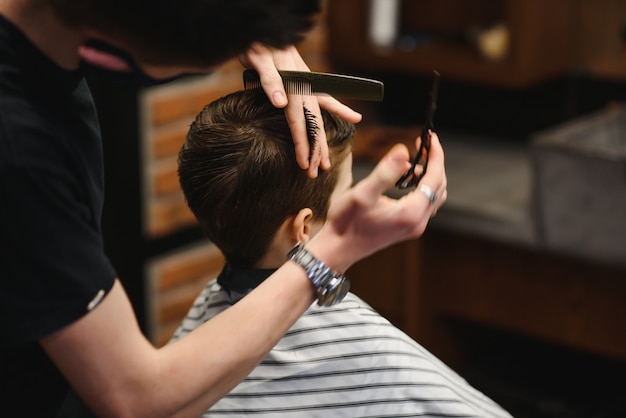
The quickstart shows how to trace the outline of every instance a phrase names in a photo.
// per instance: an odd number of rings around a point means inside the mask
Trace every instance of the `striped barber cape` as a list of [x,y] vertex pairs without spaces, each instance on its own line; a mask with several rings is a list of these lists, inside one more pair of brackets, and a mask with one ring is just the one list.
[[[341,303],[330,307],[311,306],[247,378],[206,412],[202,417],[242,417],[247,416],[263,418],[291,417],[449,417],[512,418],[501,407],[476,389],[424,348],[389,322],[351,292]],[[231,305],[230,294],[213,279],[199,296],[173,337],[172,342],[181,338]]]

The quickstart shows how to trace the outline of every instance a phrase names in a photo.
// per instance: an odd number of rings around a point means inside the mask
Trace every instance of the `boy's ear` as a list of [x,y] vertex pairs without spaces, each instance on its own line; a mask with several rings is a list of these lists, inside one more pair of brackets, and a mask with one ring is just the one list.
[[296,242],[300,242],[305,243],[311,238],[311,224],[313,217],[313,211],[309,208],[304,208],[299,211],[295,216],[292,223],[291,227],[291,231],[294,238]]

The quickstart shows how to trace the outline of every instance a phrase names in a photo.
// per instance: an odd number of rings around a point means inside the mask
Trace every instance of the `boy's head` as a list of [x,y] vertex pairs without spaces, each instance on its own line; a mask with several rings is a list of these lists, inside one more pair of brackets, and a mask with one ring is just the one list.
[[[306,207],[310,216],[306,221],[325,221],[332,194],[340,183],[345,190],[351,184],[351,149],[355,130],[354,125],[322,109],[332,167],[312,180],[296,161],[293,141],[283,110],[272,106],[261,88],[233,93],[209,104],[199,113],[190,128],[185,144],[179,154],[179,178],[188,204],[208,237],[221,249],[229,263],[241,267],[255,267],[269,248],[277,233],[290,218],[295,217]],[[313,118],[307,117],[307,127],[310,142],[315,139],[318,127]]]

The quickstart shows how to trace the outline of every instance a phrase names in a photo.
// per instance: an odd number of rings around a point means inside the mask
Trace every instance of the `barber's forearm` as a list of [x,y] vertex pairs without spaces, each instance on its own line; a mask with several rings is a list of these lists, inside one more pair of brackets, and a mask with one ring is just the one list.
[[362,256],[353,253],[357,251],[358,243],[353,243],[346,249],[345,241],[340,235],[331,231],[329,225],[325,225],[305,246],[317,258],[322,261],[330,268],[341,273],[345,273],[348,268]]
[[196,393],[197,397],[185,407],[186,416],[198,416],[231,390],[250,373],[310,305],[314,300],[313,288],[303,269],[295,263],[288,262],[253,291],[232,307],[213,318],[191,333],[175,343],[161,349],[164,359],[162,373],[163,379],[169,379],[174,375],[180,382],[171,385],[172,389],[191,394]]
[[[293,324],[314,301],[313,287],[302,268],[293,262],[287,262],[252,292],[235,305],[209,321],[186,337],[165,348],[174,352],[169,354],[175,368],[181,358],[198,358],[197,350],[205,350],[216,355],[204,357],[205,368],[194,366],[191,371],[192,377],[200,377],[205,380],[198,384],[209,388],[187,406],[183,414],[177,416],[197,416],[219,400],[247,376],[284,335]],[[345,240],[333,231],[323,230],[318,237],[307,243],[307,248],[334,270],[344,272],[359,256],[354,244],[351,245],[353,255],[348,255],[345,246]],[[212,370],[211,377],[200,370]],[[206,381],[207,376],[214,381]],[[166,376],[170,373],[165,371]]]
[[313,301],[313,289],[302,268],[289,261],[255,290],[235,305],[175,343],[157,350],[143,337],[134,318],[131,305],[118,281],[97,308],[80,319],[40,341],[46,351],[92,410],[104,417],[161,417],[182,416],[197,417],[244,379]]

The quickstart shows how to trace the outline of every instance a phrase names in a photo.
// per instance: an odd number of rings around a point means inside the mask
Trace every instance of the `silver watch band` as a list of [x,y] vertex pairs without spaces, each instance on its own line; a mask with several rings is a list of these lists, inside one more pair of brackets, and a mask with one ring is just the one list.
[[297,243],[288,253],[287,258],[297,263],[303,267],[313,286],[316,292],[319,306],[330,306],[340,302],[348,292],[350,287],[350,282],[344,275],[332,270],[306,249],[302,243]]

